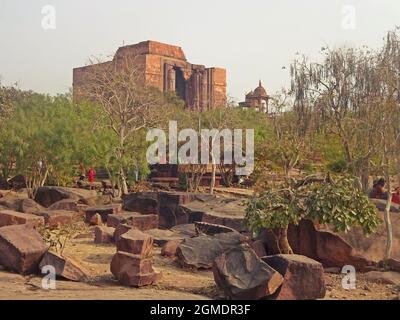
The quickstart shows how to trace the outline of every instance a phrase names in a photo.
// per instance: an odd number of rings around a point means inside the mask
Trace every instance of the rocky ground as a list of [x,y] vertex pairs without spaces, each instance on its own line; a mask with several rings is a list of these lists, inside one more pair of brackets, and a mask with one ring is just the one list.
[[[94,244],[92,237],[72,240],[66,248],[64,254],[77,260],[89,273],[91,277],[88,283],[65,281],[58,280],[56,290],[44,290],[41,286],[41,278],[36,276],[24,276],[0,270],[0,299],[126,299],[145,300],[157,299],[188,300],[211,299],[224,299],[223,293],[218,290],[214,281],[212,271],[200,271],[181,268],[174,259],[161,256],[159,248],[155,248],[153,253],[154,267],[162,273],[162,278],[156,286],[140,288],[133,288],[123,287],[114,280],[110,270],[110,262],[116,250],[113,244]],[[327,286],[327,293],[325,299],[332,300],[388,300],[399,299],[400,291],[400,285],[386,284],[368,280],[364,274],[357,274],[357,288],[353,290],[346,290],[341,287],[342,275],[329,273],[325,273],[325,279]]]

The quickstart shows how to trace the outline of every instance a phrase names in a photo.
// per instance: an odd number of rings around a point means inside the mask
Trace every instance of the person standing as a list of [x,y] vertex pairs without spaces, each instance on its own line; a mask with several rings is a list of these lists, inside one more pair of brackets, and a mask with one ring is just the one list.
[[93,187],[94,180],[95,178],[95,171],[93,167],[91,167],[88,174],[88,178],[90,185],[90,189],[94,188]]

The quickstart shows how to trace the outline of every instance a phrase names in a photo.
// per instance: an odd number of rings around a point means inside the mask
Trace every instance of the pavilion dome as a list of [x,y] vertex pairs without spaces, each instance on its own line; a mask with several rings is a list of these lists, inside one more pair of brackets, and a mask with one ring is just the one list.
[[253,95],[257,97],[266,97],[267,95],[267,93],[265,89],[262,85],[260,79],[259,84],[259,86],[254,90]]

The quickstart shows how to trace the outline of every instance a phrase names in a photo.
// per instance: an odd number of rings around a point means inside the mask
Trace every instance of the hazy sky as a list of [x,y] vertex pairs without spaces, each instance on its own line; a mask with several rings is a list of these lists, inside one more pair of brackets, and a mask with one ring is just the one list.
[[[256,87],[260,78],[269,93],[273,92],[288,84],[289,78],[288,70],[281,67],[288,66],[297,51],[315,57],[322,46],[362,45],[379,46],[385,33],[400,24],[400,0],[273,0],[112,0],[0,0],[0,75],[4,83],[18,82],[21,88],[52,94],[68,91],[72,84],[72,68],[84,65],[91,55],[111,55],[122,43],[131,44],[146,40],[155,40],[181,46],[189,62],[227,68],[228,94],[241,101],[245,92]],[[53,5],[56,11],[56,30],[46,30],[42,28],[42,8],[46,5]],[[352,19],[354,7],[356,20]]]

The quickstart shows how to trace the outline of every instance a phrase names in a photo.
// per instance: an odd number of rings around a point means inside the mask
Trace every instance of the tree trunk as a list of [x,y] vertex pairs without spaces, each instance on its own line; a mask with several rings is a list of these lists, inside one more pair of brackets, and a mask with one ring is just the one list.
[[290,245],[288,240],[288,236],[287,231],[288,231],[288,227],[284,228],[275,228],[273,231],[274,234],[276,238],[278,249],[279,247],[279,252],[282,254],[292,254],[294,253]]
[[216,176],[216,164],[212,164],[212,174],[210,186],[210,194],[213,195],[214,193],[215,184]]
[[387,182],[387,189],[388,194],[386,206],[384,214],[384,217],[387,234],[387,239],[385,255],[385,259],[389,259],[391,256],[392,249],[393,243],[393,236],[391,220],[390,213],[392,196],[391,189],[391,185],[389,172],[389,163],[388,166],[386,170],[385,171],[385,178]]
[[123,169],[121,166],[120,171],[121,187],[122,196],[123,195],[128,194],[128,188],[125,174]]

